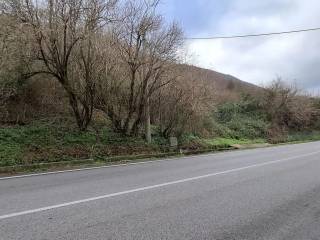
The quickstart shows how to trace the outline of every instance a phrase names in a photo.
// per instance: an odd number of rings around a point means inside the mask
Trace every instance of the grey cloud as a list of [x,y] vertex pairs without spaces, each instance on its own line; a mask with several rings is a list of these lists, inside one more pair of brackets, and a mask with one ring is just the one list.
[[[204,67],[210,68],[234,75],[244,80],[258,84],[264,83],[265,84],[279,75],[288,81],[296,82],[298,86],[309,90],[320,89],[320,55],[318,51],[320,44],[320,32],[305,33],[282,36],[227,40],[205,41],[196,41],[188,43],[189,51],[196,56],[195,64]],[[222,18],[218,21],[218,29],[208,29],[207,36],[212,32],[218,32],[222,34],[256,33],[287,30],[299,28],[317,27],[318,23],[320,26],[319,17],[320,1],[316,0],[303,1],[299,0],[275,0],[263,1],[233,0],[229,8]],[[216,23],[211,26],[216,26]]]

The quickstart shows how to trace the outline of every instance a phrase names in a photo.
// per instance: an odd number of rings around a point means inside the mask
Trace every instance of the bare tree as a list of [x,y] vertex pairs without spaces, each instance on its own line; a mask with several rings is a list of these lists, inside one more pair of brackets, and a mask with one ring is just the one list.
[[[12,59],[12,55],[14,55],[14,50],[10,49],[13,36],[12,35],[8,26],[9,26],[11,20],[3,15],[1,15],[0,18],[1,23],[0,28],[0,99],[1,113],[4,114],[5,109],[3,109],[7,100],[14,94],[15,90],[15,88],[8,88],[8,84],[10,84],[8,81],[8,77],[10,70],[10,69],[13,65],[11,61]],[[10,62],[8,65],[8,61]]]
[[[8,115],[8,111],[7,106],[8,102],[14,99],[18,99],[21,94],[24,90],[25,84],[25,80],[23,76],[23,72],[29,67],[29,56],[32,49],[32,43],[28,42],[26,36],[19,34],[18,28],[19,26],[17,22],[13,17],[0,13],[0,117],[1,121],[7,121]],[[3,6],[0,5],[2,11]]]
[[113,122],[116,129],[124,134],[129,135],[137,134],[142,123],[144,122],[146,139],[150,142],[150,98],[160,89],[175,79],[168,77],[173,68],[173,64],[177,59],[177,51],[182,41],[182,33],[179,27],[175,23],[168,26],[165,25],[161,16],[156,14],[156,9],[158,5],[159,1],[136,1],[130,0],[125,3],[122,12],[122,17],[123,21],[115,25],[112,38],[113,42],[115,58],[118,59],[116,72],[119,80],[111,89],[117,88],[119,90],[110,92],[111,96],[112,101],[108,104],[107,111]]
[[310,96],[305,95],[294,86],[289,85],[283,82],[282,78],[277,78],[270,86],[266,88],[264,96],[264,108],[267,115],[272,126],[278,128],[286,130],[287,129],[295,129],[299,130],[308,127],[312,118],[313,108]]
[[99,35],[109,21],[110,13],[117,1],[109,0],[47,0],[39,2],[34,0],[7,0],[7,5],[11,15],[16,17],[24,25],[24,30],[31,31],[32,34],[30,40],[35,42],[35,51],[33,67],[30,71],[26,73],[26,77],[30,77],[40,74],[47,74],[58,80],[65,90],[68,96],[70,105],[72,109],[80,130],[86,129],[91,120],[93,109],[93,102],[95,91],[93,82],[95,75],[94,67],[96,56],[99,52],[94,45],[95,37]]
[[210,84],[198,74],[193,72],[191,66],[187,72],[187,66],[175,66],[175,75],[179,76],[175,81],[162,88],[157,94],[158,96],[153,100],[154,110],[154,116],[156,116],[156,121],[160,127],[161,134],[165,137],[176,136],[180,136],[186,132],[199,133],[203,130],[203,124],[205,120],[210,118],[209,116],[213,110],[215,105],[214,104],[216,100],[216,90],[213,84]]

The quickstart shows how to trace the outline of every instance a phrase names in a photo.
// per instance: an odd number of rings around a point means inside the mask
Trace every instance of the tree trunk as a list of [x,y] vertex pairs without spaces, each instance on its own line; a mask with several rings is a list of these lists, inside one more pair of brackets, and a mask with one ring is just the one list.
[[82,103],[80,103],[75,95],[75,94],[69,92],[69,99],[70,105],[73,111],[74,115],[76,119],[77,124],[80,131],[86,131],[89,124],[91,120],[92,115],[89,108],[90,107],[82,106],[82,110],[80,104]]
[[149,97],[148,97],[145,108],[145,136],[147,143],[151,144],[150,143],[152,142],[151,131],[150,113],[150,101]]

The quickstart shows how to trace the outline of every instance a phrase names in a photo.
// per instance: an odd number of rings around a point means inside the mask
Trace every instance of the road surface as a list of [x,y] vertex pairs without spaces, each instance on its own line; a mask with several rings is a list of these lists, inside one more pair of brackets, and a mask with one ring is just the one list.
[[248,239],[256,240],[263,239],[320,240],[320,142],[213,154],[124,166],[18,178],[0,179],[0,240],[30,240],[75,239],[79,240],[104,239],[134,239],[138,240],[163,239],[192,239],[225,240]]

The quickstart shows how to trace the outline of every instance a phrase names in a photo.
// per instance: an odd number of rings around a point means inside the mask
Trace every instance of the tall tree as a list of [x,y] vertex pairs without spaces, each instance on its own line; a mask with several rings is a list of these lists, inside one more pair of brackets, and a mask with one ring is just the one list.
[[[13,99],[18,97],[24,89],[25,84],[23,73],[28,69],[29,65],[29,56],[32,49],[32,43],[28,42],[27,37],[23,34],[19,34],[18,30],[19,26],[15,18],[6,15],[0,12],[0,121],[7,121],[8,113],[7,105],[9,101]],[[0,5],[1,10],[3,5]]]
[[96,77],[94,67],[99,51],[95,47],[94,42],[96,37],[100,35],[102,31],[110,21],[110,16],[116,3],[116,0],[46,0],[42,1],[30,0],[7,0],[7,10],[13,16],[20,20],[24,30],[32,32],[30,40],[35,42],[35,51],[33,67],[25,76],[31,77],[38,74],[46,74],[59,81],[65,90],[68,96],[70,105],[72,109],[80,130],[86,130],[91,120],[92,116],[95,91],[94,78]]
[[122,14],[122,21],[114,26],[112,39],[115,50],[114,53],[118,61],[117,65],[118,77],[121,81],[117,83],[117,87],[122,90],[110,92],[110,95],[118,95],[111,97],[112,101],[108,104],[107,111],[113,122],[116,129],[125,134],[130,135],[138,134],[140,127],[144,122],[146,139],[150,142],[150,100],[154,95],[154,93],[175,79],[170,73],[178,57],[177,52],[182,42],[182,32],[176,24],[166,26],[161,16],[156,13],[159,0],[147,1],[137,1],[129,0],[124,4]]

